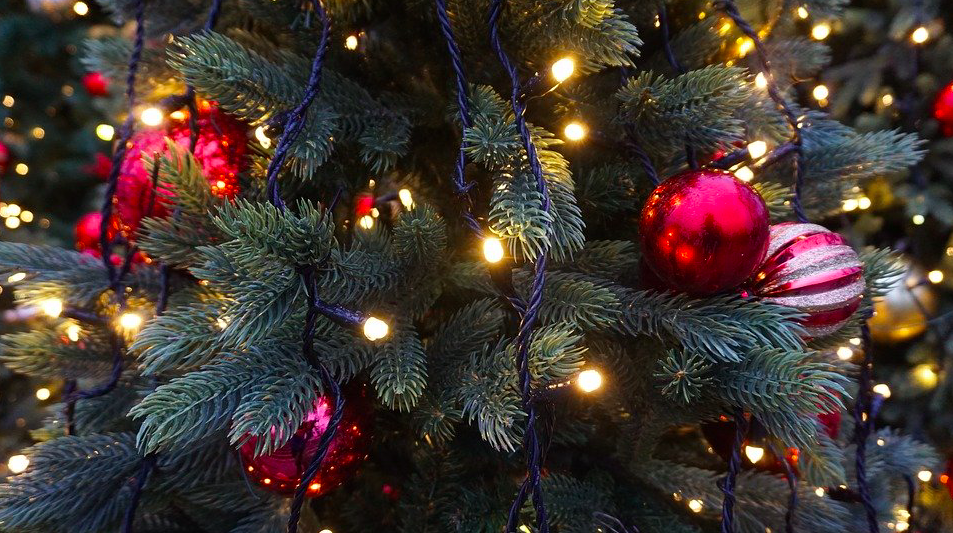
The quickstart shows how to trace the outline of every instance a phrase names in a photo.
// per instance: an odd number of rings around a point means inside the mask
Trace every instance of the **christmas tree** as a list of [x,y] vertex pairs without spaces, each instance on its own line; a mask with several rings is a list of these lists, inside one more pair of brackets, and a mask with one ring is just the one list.
[[[846,203],[887,176],[898,181],[924,158],[925,144],[911,127],[848,125],[860,113],[826,108],[831,89],[810,81],[850,62],[824,44],[830,33],[857,14],[841,0],[672,2],[478,0],[382,2],[362,0],[125,1],[102,6],[126,24],[126,36],[102,35],[85,44],[82,62],[116,89],[116,144],[99,212],[87,219],[74,251],[61,246],[0,242],[0,276],[13,286],[19,303],[49,315],[32,330],[3,336],[0,359],[10,370],[64,382],[62,396],[20,461],[23,472],[0,486],[0,531],[37,531],[414,531],[927,531],[914,503],[918,482],[941,470],[939,455],[918,437],[874,424],[887,392],[875,379],[870,336],[874,302],[893,291],[906,266],[888,247],[873,248],[842,218]],[[897,31],[917,42],[935,13]]]

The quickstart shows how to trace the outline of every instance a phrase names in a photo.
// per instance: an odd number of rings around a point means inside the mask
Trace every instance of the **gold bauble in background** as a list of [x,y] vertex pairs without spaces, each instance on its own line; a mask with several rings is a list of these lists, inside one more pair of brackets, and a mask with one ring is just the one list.
[[927,327],[927,322],[937,311],[937,299],[932,285],[927,279],[926,273],[919,267],[911,264],[903,277],[903,280],[895,284],[887,294],[874,300],[874,315],[868,323],[873,340],[882,343],[899,343],[915,337],[923,333]]

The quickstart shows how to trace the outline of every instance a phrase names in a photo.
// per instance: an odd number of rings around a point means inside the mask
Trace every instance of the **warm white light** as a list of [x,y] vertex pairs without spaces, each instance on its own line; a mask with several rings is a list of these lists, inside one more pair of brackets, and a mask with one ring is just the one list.
[[740,56],[744,56],[748,54],[754,46],[754,41],[749,38],[744,38],[740,43],[738,47],[738,52]]
[[27,469],[31,461],[25,455],[19,454],[11,456],[8,460],[7,466],[11,473],[17,474],[21,473]]
[[917,44],[921,44],[925,42],[929,39],[930,35],[928,30],[925,26],[920,26],[913,31],[911,35],[911,40]]
[[944,279],[944,275],[942,271],[938,270],[934,270],[929,272],[927,276],[930,282],[935,284],[940,283]]
[[96,126],[95,132],[98,138],[104,141],[110,141],[113,139],[115,131],[112,125],[106,124],[100,124]]
[[15,217],[19,215],[21,211],[21,207],[17,204],[8,204],[2,216],[9,217]]
[[414,205],[412,194],[409,189],[404,188],[399,190],[398,196],[403,206],[407,209],[413,209]]
[[164,121],[164,115],[161,110],[155,107],[149,107],[140,112],[140,120],[144,125],[152,127],[158,126]]
[[911,371],[918,384],[925,388],[930,389],[936,387],[939,379],[938,375],[931,365],[927,364],[919,364]]
[[859,201],[856,199],[848,199],[843,202],[843,207],[842,205],[844,211],[851,211],[856,210],[859,206]]
[[63,302],[58,298],[50,298],[42,301],[39,304],[44,314],[54,318],[58,317],[62,313],[63,307]]
[[224,329],[228,326],[229,322],[226,318],[222,317],[221,317],[216,320],[217,325],[220,329]]
[[768,83],[766,77],[764,73],[758,73],[755,78],[755,84],[757,88],[762,89],[766,88]]
[[141,325],[143,320],[141,316],[135,313],[130,312],[126,312],[121,315],[119,319],[119,325],[123,328],[128,330],[132,330],[136,329]]
[[894,103],[894,98],[892,94],[888,93],[886,94],[885,94],[881,97],[881,101],[884,106],[890,106]]
[[73,323],[68,325],[66,331],[67,336],[70,341],[75,342],[79,341],[79,336],[81,329],[78,324]]
[[270,148],[272,141],[265,133],[265,126],[259,126],[254,132],[256,139],[262,147],[266,149]]
[[757,159],[763,156],[767,153],[767,143],[764,141],[755,141],[747,144],[747,149],[751,158]]
[[765,454],[765,450],[763,448],[756,446],[749,446],[751,445],[745,447],[745,454],[749,460],[753,463],[757,463],[763,458]]
[[754,173],[748,166],[743,166],[738,168],[733,171],[735,176],[739,179],[745,182],[751,181],[754,177]]
[[825,494],[825,489],[822,487],[817,487],[815,490],[815,494],[819,497],[823,497]]
[[359,219],[358,223],[361,228],[366,229],[372,229],[374,226],[374,217],[369,215],[365,215]]
[[81,1],[76,1],[73,6],[73,10],[77,15],[84,16],[89,13],[89,6],[85,2]]
[[932,478],[932,472],[931,472],[927,470],[921,470],[917,475],[918,479],[922,481],[923,482],[929,482]]
[[9,276],[7,280],[10,283],[15,283],[24,280],[26,277],[26,273],[22,272],[18,272],[20,273],[15,273]]
[[850,359],[853,355],[853,351],[851,348],[844,346],[837,348],[836,354],[838,358],[845,361]]
[[44,138],[45,134],[45,130],[41,127],[37,126],[38,127],[34,127],[31,131],[31,135],[36,139],[40,139]]
[[357,36],[352,34],[347,36],[345,40],[345,48],[352,51],[358,49],[359,41]]
[[40,388],[36,391],[35,395],[38,400],[43,401],[49,399],[51,395],[51,391],[47,388],[43,387],[45,388]]
[[881,438],[879,439],[877,439],[876,444],[879,446],[884,446],[885,444],[885,440]]
[[15,166],[15,172],[19,175],[26,175],[29,171],[29,166],[23,163],[20,163]]
[[583,392],[588,393],[592,392],[600,388],[603,382],[603,377],[597,370],[589,369],[590,370],[585,370],[579,373],[577,380],[577,385]]
[[703,506],[703,502],[698,499],[693,499],[688,502],[688,506],[693,512],[697,513],[701,512]]
[[11,218],[4,219],[4,223],[7,228],[12,229],[16,229],[20,224],[20,220],[17,218]]
[[490,263],[496,263],[502,260],[504,256],[504,250],[501,242],[498,238],[492,237],[488,237],[484,239],[483,246],[483,251],[485,260]]
[[383,338],[387,336],[389,331],[389,327],[387,323],[373,316],[366,319],[363,326],[363,333],[368,340],[375,341]]
[[370,214],[373,218],[377,218],[380,216],[380,212],[378,208],[374,207],[373,207],[370,212]]
[[901,532],[906,531],[909,529],[909,523],[904,521],[898,521],[895,527],[895,531]]
[[12,107],[15,103],[15,98],[10,95],[5,95],[2,100],[2,104],[6,107]]
[[796,12],[798,17],[802,19],[806,19],[809,17],[809,13],[807,9],[803,6],[799,6],[801,7],[798,7]]
[[883,383],[875,385],[872,389],[873,392],[880,395],[885,399],[890,397],[891,393],[890,389],[888,385]]
[[862,197],[858,199],[858,207],[862,210],[868,209],[871,205],[871,201],[869,197]]
[[830,35],[831,31],[831,26],[825,22],[814,25],[811,32],[812,37],[817,40],[824,40]]
[[20,213],[20,219],[24,222],[28,223],[32,222],[34,218],[34,214],[30,211],[29,210],[25,210]]
[[862,339],[858,337],[854,337],[854,338],[849,339],[849,343],[855,346],[860,346],[862,342]]
[[564,129],[564,136],[571,141],[579,141],[585,138],[586,134],[586,129],[583,124],[574,121],[566,125]]
[[826,100],[829,95],[829,90],[827,86],[822,84],[819,84],[813,89],[812,94],[815,99],[819,101]]
[[321,533],[333,533],[332,530],[325,528],[318,532]]
[[569,57],[565,57],[558,60],[552,64],[551,69],[552,74],[555,80],[560,83],[571,77],[574,72],[575,64],[574,60]]
[[926,218],[922,215],[918,214],[912,217],[912,221],[914,225],[920,225],[924,224]]

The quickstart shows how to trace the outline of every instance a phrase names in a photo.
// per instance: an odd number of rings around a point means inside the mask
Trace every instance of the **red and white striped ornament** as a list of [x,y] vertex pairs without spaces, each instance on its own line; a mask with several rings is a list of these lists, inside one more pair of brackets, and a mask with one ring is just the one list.
[[839,329],[858,308],[862,300],[865,287],[862,264],[857,254],[840,235],[816,224],[802,223],[782,223],[770,226],[770,239],[766,260],[753,277],[750,286],[751,292],[765,301],[796,308],[808,315],[802,322],[809,338],[828,335]]

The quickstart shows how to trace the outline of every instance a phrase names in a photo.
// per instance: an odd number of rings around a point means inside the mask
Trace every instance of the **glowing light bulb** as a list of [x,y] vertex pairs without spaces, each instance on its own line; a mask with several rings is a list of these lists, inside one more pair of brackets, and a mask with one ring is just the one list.
[[485,260],[490,263],[496,263],[502,260],[504,256],[504,250],[501,242],[498,238],[492,237],[488,237],[484,239],[483,246],[483,252]]
[[347,36],[345,40],[345,48],[352,51],[358,49],[359,41],[357,36],[352,34]]
[[320,489],[321,485],[320,483],[313,483],[309,485],[309,490],[313,491],[317,491]]
[[272,141],[265,133],[265,126],[259,126],[254,133],[256,139],[263,148],[267,149],[271,147]]
[[16,283],[25,279],[26,277],[26,273],[22,272],[18,272],[20,273],[15,273],[9,276],[7,280],[10,283]]
[[859,201],[856,199],[848,199],[843,202],[843,210],[849,212],[857,209],[859,205]]
[[739,55],[743,57],[749,53],[754,47],[754,41],[749,38],[744,38],[740,43],[738,47],[738,51]]
[[28,174],[29,170],[29,166],[23,163],[20,163],[15,166],[15,172],[19,175],[24,175]]
[[364,229],[373,229],[375,222],[373,217],[369,215],[365,215],[360,218],[358,222],[359,226]]
[[321,533],[333,533],[332,530],[325,528],[318,532]]
[[937,384],[939,379],[937,372],[933,369],[932,365],[926,364],[919,364],[912,371],[913,376],[920,385],[925,388],[930,389],[934,388]]
[[912,217],[912,221],[914,225],[920,225],[924,224],[926,218],[922,215],[918,214]]
[[871,201],[869,197],[862,197],[858,199],[858,205],[859,209],[863,210],[868,209],[871,205]]
[[22,208],[17,204],[9,204],[6,209],[4,216],[14,217],[20,214]]
[[363,334],[368,340],[375,341],[383,338],[387,336],[389,331],[389,327],[387,323],[375,317],[371,316],[365,320],[363,327]]
[[63,303],[61,299],[57,298],[49,298],[40,302],[39,305],[43,313],[53,318],[58,317],[62,313],[63,307]]
[[77,324],[73,323],[67,326],[66,332],[68,339],[73,342],[77,342],[79,340],[79,336],[81,332],[81,327]]
[[703,509],[703,502],[698,499],[693,499],[688,502],[688,506],[693,512],[698,513]]
[[11,473],[17,474],[21,473],[27,469],[31,461],[25,455],[19,454],[11,456],[8,460],[7,466]]
[[36,139],[40,139],[44,138],[45,134],[45,130],[41,127],[37,126],[38,127],[34,127],[31,131],[31,135]]
[[892,94],[888,93],[886,94],[885,94],[881,97],[881,101],[883,105],[888,107],[892,105],[894,101],[894,98]]
[[89,7],[84,1],[78,1],[73,4],[73,10],[77,15],[81,16],[85,16],[89,11]]
[[565,57],[558,60],[552,64],[551,69],[552,74],[555,80],[559,83],[564,81],[573,75],[575,67],[575,63],[573,59],[569,57]]
[[809,17],[809,13],[807,9],[803,6],[799,6],[796,11],[797,15],[800,19],[806,19]]
[[586,137],[586,129],[583,124],[574,121],[566,125],[564,129],[564,136],[571,141],[580,141]]
[[20,213],[20,219],[24,222],[28,223],[33,221],[34,219],[34,215],[31,211],[27,210],[25,210]]
[[413,209],[414,205],[412,194],[409,189],[404,188],[399,190],[398,196],[403,206],[408,210]]
[[832,27],[828,23],[824,22],[823,23],[819,23],[813,26],[811,33],[812,37],[816,40],[824,40],[830,35]]
[[914,30],[911,35],[911,40],[916,44],[921,44],[927,41],[930,36],[929,32],[927,28],[923,26],[920,26]]
[[825,489],[822,487],[817,487],[815,490],[815,494],[819,497],[823,497],[825,494]]
[[767,153],[767,143],[763,141],[755,141],[747,144],[747,149],[752,159],[757,159],[763,156]]
[[15,103],[15,98],[10,95],[5,95],[2,100],[2,104],[6,107],[12,107]]
[[51,395],[51,391],[47,388],[43,387],[45,388],[40,388],[36,391],[35,395],[38,400],[43,401],[49,399]]
[[851,359],[853,355],[853,351],[851,348],[844,346],[837,348],[836,354],[838,358],[845,361]]
[[155,107],[149,107],[140,112],[140,120],[144,125],[152,127],[158,126],[164,121],[164,115],[161,110]]
[[936,284],[942,282],[944,278],[943,272],[939,270],[934,270],[929,272],[927,276],[930,282]]
[[754,177],[754,173],[750,168],[746,166],[742,166],[734,170],[734,175],[739,179],[745,182],[751,181]]
[[579,373],[577,380],[577,385],[583,392],[588,393],[593,392],[602,386],[603,380],[601,373],[593,369],[588,369]]
[[858,337],[854,337],[854,338],[849,339],[849,343],[855,346],[860,346],[862,342],[862,339]]
[[885,399],[890,398],[891,394],[891,391],[888,385],[883,383],[875,385],[872,389],[873,392],[880,395]]
[[113,139],[115,132],[114,127],[108,124],[100,124],[96,126],[95,132],[98,138],[104,141],[110,141]]
[[767,79],[764,73],[758,73],[755,78],[755,84],[757,88],[762,89],[766,88],[768,83],[767,84]]
[[135,313],[130,312],[126,312],[121,315],[119,319],[119,325],[123,328],[127,330],[133,330],[138,328],[142,324],[143,320],[141,316]]
[[819,101],[826,100],[829,96],[830,92],[827,86],[822,84],[820,84],[813,88],[812,94],[815,99]]
[[13,217],[5,219],[4,223],[7,228],[12,229],[16,229],[20,224],[20,220],[17,218],[11,218]]
[[923,482],[929,482],[932,478],[932,472],[931,472],[927,470],[921,470],[917,475],[918,479],[922,481]]
[[753,463],[757,463],[763,458],[765,454],[765,450],[761,447],[749,445],[745,447],[745,454],[748,459]]

